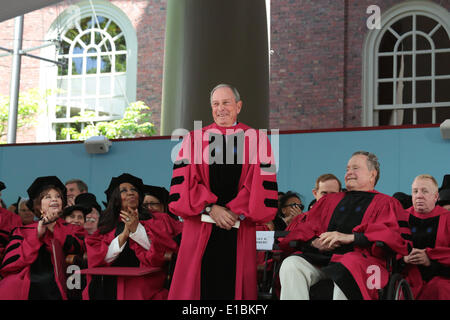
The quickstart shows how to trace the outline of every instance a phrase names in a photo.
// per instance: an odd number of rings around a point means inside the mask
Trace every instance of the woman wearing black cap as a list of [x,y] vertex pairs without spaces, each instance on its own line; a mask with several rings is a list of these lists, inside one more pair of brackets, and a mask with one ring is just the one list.
[[76,226],[84,227],[85,222],[86,220],[86,216],[90,211],[89,209],[83,206],[79,205],[74,205],[65,208],[62,215],[66,223],[71,224],[78,225]]
[[97,231],[100,214],[102,211],[100,206],[97,202],[95,194],[90,193],[80,193],[75,199],[75,205],[83,206],[88,209],[88,213],[85,216],[84,228],[86,232],[90,235]]
[[168,211],[168,207],[167,203],[169,195],[168,191],[164,188],[155,186],[148,185],[144,185],[143,188],[144,193],[143,206],[145,208],[151,212],[159,212],[163,213]]
[[[171,238],[169,217],[165,215],[154,216],[142,208],[143,192],[143,184],[141,179],[126,173],[112,179],[106,193],[108,202],[107,207],[102,214],[99,223],[97,232],[86,238],[89,268],[110,266],[123,267],[161,267],[164,263],[164,255],[166,251],[176,251],[178,246]],[[83,294],[83,299],[131,299],[135,300],[148,299],[165,299],[167,295],[167,290],[163,288],[166,275],[161,271],[150,275],[136,276],[120,276],[102,277],[96,276],[88,277],[88,285]]]
[[153,216],[164,215],[168,215],[171,219],[169,220],[171,224],[171,236],[176,237],[175,240],[179,244],[181,241],[181,231],[183,227],[182,223],[179,218],[179,217],[171,213],[168,207],[169,192],[163,187],[147,185],[144,185],[143,189],[144,193],[144,197],[142,207],[152,213]]
[[56,300],[67,299],[66,288],[64,277],[66,271],[63,267],[65,255],[71,253],[81,253],[83,246],[82,238],[84,231],[80,227],[64,223],[60,216],[66,201],[65,196],[65,187],[56,176],[38,177],[27,191],[30,198],[28,206],[32,208],[36,216],[40,218],[39,222],[18,228],[12,233],[0,271],[1,276],[5,278],[0,283],[0,299],[22,299]]

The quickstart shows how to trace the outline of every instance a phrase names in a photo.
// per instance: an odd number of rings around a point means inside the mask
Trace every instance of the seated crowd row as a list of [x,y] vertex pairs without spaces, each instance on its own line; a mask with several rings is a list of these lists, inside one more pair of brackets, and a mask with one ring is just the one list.
[[[106,191],[107,200],[103,211],[94,194],[88,192],[88,186],[81,180],[71,180],[63,184],[56,176],[38,177],[27,190],[29,199],[21,199],[7,209],[0,208],[0,258],[2,262],[0,269],[0,299],[167,299],[169,287],[167,283],[167,253],[177,253],[180,244],[183,225],[182,219],[170,213],[168,209],[169,192],[165,188],[143,184],[140,178],[125,173],[112,179]],[[432,259],[423,259],[423,250],[436,244],[438,226],[412,217],[418,212],[428,214],[426,218],[433,218],[450,209],[450,175],[446,175],[440,189],[432,176],[422,175],[414,180],[412,196],[399,192],[393,195],[411,217],[408,222],[412,232],[409,236],[414,248],[403,261],[419,265],[420,277],[429,282],[433,278],[445,278],[444,289],[449,291],[448,267]],[[346,191],[337,177],[332,174],[323,174],[318,178],[312,191],[315,199],[310,203],[306,212],[300,195],[294,191],[279,192],[279,205],[277,214],[273,220],[257,226],[257,230],[294,231],[287,239],[291,240],[311,219],[312,208],[324,205],[318,200],[329,194],[341,194]],[[55,259],[59,258],[54,248],[55,239],[60,243],[64,257],[73,256],[80,258],[76,263],[82,268],[117,267],[132,267],[149,268],[148,274],[132,276],[119,273],[113,276],[90,273],[82,276],[82,286],[68,288],[69,282],[65,270],[58,276],[58,264]],[[315,254],[302,252],[292,253],[292,248],[286,248],[286,238],[283,250],[288,253],[279,274],[280,283],[278,299],[300,299],[309,297],[297,280],[304,278],[304,270],[299,270],[298,263],[305,265]],[[315,253],[331,252],[342,245],[343,240],[329,240],[329,249],[322,249]],[[439,299],[436,285],[432,285],[424,294]],[[258,253],[259,268],[268,267],[263,254]],[[334,298],[343,293],[335,289]],[[0,192],[6,186],[0,181]],[[420,289],[414,288],[418,298]],[[365,205],[363,197],[358,200]],[[423,238],[434,238],[429,241]],[[437,285],[443,286],[438,280]]]
[[[18,201],[16,214],[1,207],[0,217],[1,251],[2,264],[0,268],[0,299],[16,300],[33,299],[43,300],[78,299],[166,299],[168,293],[166,281],[166,255],[177,251],[181,237],[182,222],[167,212],[168,191],[160,187],[144,185],[142,179],[126,173],[112,179],[106,191],[107,202],[103,211],[99,205],[94,194],[87,192],[87,186],[81,181],[75,179],[64,184],[55,176],[38,177],[27,190],[30,199]],[[68,278],[68,256],[81,268],[86,269],[86,259],[88,268],[114,267],[132,267],[147,268],[145,273],[134,276],[128,275],[129,270],[119,268],[114,276],[98,273],[73,275],[79,280]]]
[[[305,300],[324,296],[334,300],[381,299],[384,294],[382,289],[386,289],[392,272],[390,263],[394,263],[396,272],[408,283],[408,294],[417,299],[449,300],[450,294],[450,175],[445,175],[440,189],[435,178],[427,174],[421,174],[414,178],[411,188],[411,196],[397,191],[392,197],[374,190],[380,175],[380,167],[377,157],[373,154],[362,150],[354,153],[348,162],[345,177],[346,190],[342,190],[339,180],[334,176],[329,174],[319,177],[313,192],[316,198],[310,205],[307,212],[303,213],[304,205],[299,195],[294,192],[280,194],[278,214],[275,220],[259,226],[258,230],[286,230],[288,234],[280,237],[278,245],[282,252],[281,267],[275,271],[276,281],[273,288],[280,299],[296,299]],[[396,259],[388,263],[386,259],[392,249]],[[317,286],[322,283],[329,283],[331,287]],[[267,264],[267,258],[263,262],[260,255],[259,263]],[[316,288],[327,289],[318,294]],[[381,249],[380,244],[389,250]]]

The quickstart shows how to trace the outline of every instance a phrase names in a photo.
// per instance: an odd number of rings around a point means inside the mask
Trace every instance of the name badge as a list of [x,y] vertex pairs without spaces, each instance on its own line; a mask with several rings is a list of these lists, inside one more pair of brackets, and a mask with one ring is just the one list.
[[256,244],[257,250],[263,251],[264,250],[271,250],[273,249],[274,239],[274,231],[256,231]]

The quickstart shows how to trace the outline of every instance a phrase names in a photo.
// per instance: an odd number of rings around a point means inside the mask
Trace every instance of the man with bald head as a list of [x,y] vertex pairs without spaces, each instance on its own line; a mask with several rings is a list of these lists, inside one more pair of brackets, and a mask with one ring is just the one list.
[[[183,235],[168,299],[208,299],[257,299],[256,256],[256,224],[263,224],[274,219],[277,208],[277,195],[276,168],[267,136],[260,134],[262,130],[255,130],[237,120],[244,104],[237,89],[227,84],[218,84],[210,93],[211,110],[214,123],[199,130],[195,130],[184,137],[178,157],[174,164],[169,200],[169,210],[184,220]],[[267,150],[266,158],[261,154],[261,150]]]
[[293,252],[289,246],[291,241],[298,241],[301,245],[300,250],[284,260],[280,269],[281,299],[292,299],[305,300],[310,299],[309,288],[323,279],[331,279],[333,284],[332,295],[333,300],[378,299],[378,290],[387,284],[388,273],[383,255],[374,244],[378,241],[382,241],[395,251],[402,254],[407,254],[407,242],[402,238],[398,222],[401,206],[397,200],[374,189],[380,175],[380,165],[375,154],[364,151],[356,151],[348,161],[345,177],[346,192],[330,193],[320,199],[305,216],[305,220],[295,226],[287,237],[280,242],[280,247],[287,252]]
[[413,206],[406,211],[410,214],[409,221],[413,245],[412,251],[406,256],[403,259],[406,264],[418,266],[423,282],[423,286],[417,297],[419,299],[446,300],[450,300],[450,212],[436,204],[439,198],[438,186],[437,182],[433,176],[427,174],[423,174],[416,177],[412,184],[412,198]]

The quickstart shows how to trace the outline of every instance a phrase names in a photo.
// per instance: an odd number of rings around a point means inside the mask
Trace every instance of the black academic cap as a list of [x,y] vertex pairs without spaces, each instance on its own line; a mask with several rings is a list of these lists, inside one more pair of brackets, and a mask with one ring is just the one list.
[[450,189],[444,189],[439,192],[439,199],[437,203],[437,204],[441,206],[445,205],[450,204]]
[[96,197],[94,194],[90,193],[80,193],[75,199],[75,205],[80,205],[89,208],[89,210],[92,210],[92,208],[96,208],[99,213],[101,213],[101,208],[99,204],[97,202]]
[[401,204],[404,209],[410,208],[413,204],[412,203],[412,196],[402,192],[397,192],[393,194],[393,197],[397,199]]
[[63,202],[66,202],[66,190],[65,185],[61,182],[59,178],[55,176],[42,176],[44,177],[40,177],[36,178],[29,188],[27,190],[28,195],[30,200],[28,201],[27,206],[31,209],[29,210],[33,210],[33,202],[35,198],[39,196],[43,189],[51,185],[58,188],[62,191],[63,195]]
[[160,202],[164,204],[168,203],[169,194],[168,190],[163,187],[147,185],[144,185],[143,190],[144,194],[147,195],[151,195],[157,198]]
[[74,205],[72,206],[66,207],[63,211],[62,215],[64,218],[70,215],[73,211],[78,210],[82,212],[84,216],[91,212],[91,208],[81,205]]
[[6,186],[1,180],[0,182],[0,191],[4,190],[6,187]]
[[444,175],[441,187],[440,186],[439,191],[446,189],[450,189],[450,174],[445,174],[447,175]]
[[450,204],[450,174],[446,174],[448,175],[444,175],[441,187],[439,189],[439,199],[437,203],[437,204],[441,206],[445,205]]
[[123,173],[123,174],[117,177],[113,177],[110,182],[109,186],[107,190],[105,190],[105,193],[107,197],[107,201],[109,202],[109,200],[114,189],[123,183],[129,183],[136,187],[141,196],[143,195],[143,183],[142,179],[139,178],[127,173]]
[[18,214],[20,199],[21,201],[21,196],[19,196],[17,200],[18,201],[14,203],[11,205],[15,206],[15,208],[14,212],[17,214]]

